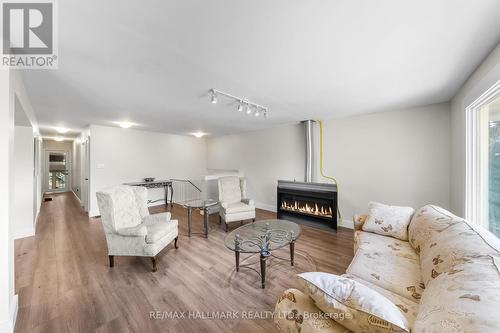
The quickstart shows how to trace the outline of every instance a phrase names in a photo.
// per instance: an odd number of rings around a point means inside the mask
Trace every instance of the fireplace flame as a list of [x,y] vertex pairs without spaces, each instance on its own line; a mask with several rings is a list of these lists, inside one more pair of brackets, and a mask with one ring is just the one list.
[[332,207],[328,206],[326,207],[322,205],[318,205],[318,203],[310,204],[312,203],[304,203],[296,201],[288,201],[284,200],[281,204],[281,209],[293,212],[297,212],[313,216],[318,216],[330,218],[333,216]]

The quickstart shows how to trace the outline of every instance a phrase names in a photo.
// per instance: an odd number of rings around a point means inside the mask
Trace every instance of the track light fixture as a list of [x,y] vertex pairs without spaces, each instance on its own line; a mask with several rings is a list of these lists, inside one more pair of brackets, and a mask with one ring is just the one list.
[[212,88],[210,91],[211,99],[211,103],[216,104],[218,100],[218,97],[223,96],[235,100],[238,104],[237,111],[241,113],[244,109],[248,115],[252,114],[253,110],[255,110],[254,116],[258,117],[262,113],[265,119],[267,119],[269,110],[268,107],[263,106],[256,103],[252,102],[247,99],[235,96],[231,94]]
[[217,102],[217,97],[216,93],[212,88],[211,93],[211,103],[216,104]]

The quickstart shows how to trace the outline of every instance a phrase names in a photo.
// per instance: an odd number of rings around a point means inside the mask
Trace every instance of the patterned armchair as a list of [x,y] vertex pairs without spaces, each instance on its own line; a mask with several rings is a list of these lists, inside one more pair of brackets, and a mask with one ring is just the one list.
[[246,193],[246,179],[233,176],[219,178],[218,183],[219,200],[221,207],[219,214],[220,216],[220,221],[224,221],[226,232],[228,229],[228,223],[250,219],[255,222],[255,203],[253,199],[248,199]]
[[151,257],[153,266],[153,272],[157,270],[156,259],[157,254],[167,246],[170,242],[175,241],[174,246],[177,250],[178,230],[178,220],[170,220],[171,216],[170,212],[150,215],[147,205],[147,189],[142,187],[121,186],[117,186],[99,191],[96,195],[107,242],[110,268],[114,266],[114,256],[136,256]]

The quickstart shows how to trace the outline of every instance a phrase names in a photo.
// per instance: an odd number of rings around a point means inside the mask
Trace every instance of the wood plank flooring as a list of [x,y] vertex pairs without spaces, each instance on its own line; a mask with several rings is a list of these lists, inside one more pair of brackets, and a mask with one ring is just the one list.
[[[171,215],[179,221],[179,249],[175,250],[172,243],[158,257],[158,271],[152,273],[150,258],[115,257],[115,267],[109,269],[105,237],[100,219],[88,217],[80,207],[79,202],[72,193],[54,194],[54,200],[43,203],[35,236],[15,241],[15,256],[16,292],[19,296],[19,308],[15,332],[190,332],[276,332],[273,322],[265,311],[273,311],[277,297],[287,288],[299,286],[294,274],[307,271],[322,271],[343,274],[353,256],[353,230],[340,228],[338,233],[305,227],[295,246],[295,266],[291,267],[289,262],[272,258],[268,260],[266,289],[260,289],[260,277],[254,271],[243,268],[236,274],[234,253],[224,247],[225,233],[216,216],[211,217],[209,239],[198,236],[187,237],[187,211],[180,206],[174,205]],[[237,311],[240,318],[244,313],[264,317],[259,319],[150,319],[151,310],[166,313],[176,311],[194,315],[219,311]],[[242,254],[242,264],[254,263],[258,270],[258,254],[248,258]],[[276,217],[274,213],[257,210],[257,220]],[[272,253],[278,257],[290,258],[287,247]],[[194,214],[194,226],[201,232],[202,216]],[[165,206],[153,207],[152,212],[166,211]]]

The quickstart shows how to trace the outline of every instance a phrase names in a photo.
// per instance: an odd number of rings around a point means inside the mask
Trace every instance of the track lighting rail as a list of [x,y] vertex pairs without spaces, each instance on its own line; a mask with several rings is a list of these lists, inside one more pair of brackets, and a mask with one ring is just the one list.
[[245,98],[239,97],[223,91],[214,88],[210,89],[211,97],[211,103],[216,104],[218,101],[217,97],[220,95],[234,100],[238,102],[238,106],[237,111],[242,112],[246,105],[246,113],[249,114],[254,113],[255,116],[259,116],[261,113],[264,115],[264,119],[268,117],[269,108],[267,107],[251,101]]

